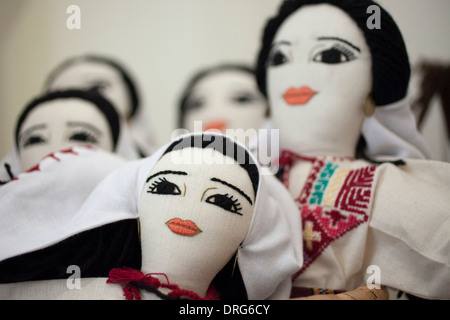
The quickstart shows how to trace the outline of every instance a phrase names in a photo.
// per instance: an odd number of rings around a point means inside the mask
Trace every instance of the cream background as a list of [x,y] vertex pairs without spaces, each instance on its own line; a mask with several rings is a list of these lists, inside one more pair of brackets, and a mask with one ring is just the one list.
[[[89,52],[107,54],[121,60],[132,72],[140,89],[142,101],[146,108],[146,118],[153,131],[158,146],[167,142],[176,126],[177,106],[181,92],[188,78],[200,68],[225,61],[254,63],[259,47],[262,31],[267,19],[275,13],[282,0],[77,0],[0,0],[0,157],[5,156],[11,149],[16,118],[26,103],[39,94],[48,73],[58,64],[70,56]],[[450,28],[450,0],[379,0],[381,4],[394,16],[402,31],[409,50],[411,63],[415,65],[422,58],[444,61],[450,61],[450,42],[448,35]],[[438,103],[435,104],[423,132],[436,159],[450,160],[450,155]],[[74,3],[81,8],[81,30],[70,30],[65,26],[68,15],[65,10]],[[411,89],[414,94],[417,83],[413,75]]]

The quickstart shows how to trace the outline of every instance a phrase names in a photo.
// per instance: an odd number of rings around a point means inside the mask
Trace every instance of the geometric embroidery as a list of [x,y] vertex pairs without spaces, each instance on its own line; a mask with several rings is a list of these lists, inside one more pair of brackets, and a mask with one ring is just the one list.
[[301,213],[304,255],[304,263],[302,267],[294,276],[296,278],[317,259],[326,247],[331,243],[368,220],[371,201],[373,193],[373,183],[376,169],[375,165],[368,165],[358,169],[351,169],[338,159],[313,158],[306,159],[291,153],[281,153],[285,156],[290,156],[290,159],[284,159],[282,182],[288,186],[290,166],[294,163],[293,159],[300,161],[311,161],[312,167],[305,184],[298,198],[295,199]]
[[368,207],[371,196],[371,189],[376,167],[375,166],[371,166],[360,169],[350,171],[345,182],[340,191],[336,200],[335,206],[344,210],[364,215]]

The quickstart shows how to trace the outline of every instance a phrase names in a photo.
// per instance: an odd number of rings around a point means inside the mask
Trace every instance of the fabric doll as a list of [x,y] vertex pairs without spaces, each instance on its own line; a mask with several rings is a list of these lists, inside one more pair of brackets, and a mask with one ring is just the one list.
[[129,130],[138,147],[141,156],[149,156],[153,151],[155,142],[150,131],[150,127],[146,121],[145,111],[141,105],[141,99],[136,82],[124,65],[114,58],[103,55],[97,55],[87,54],[70,58],[62,63],[53,70],[45,81],[44,88],[44,92],[66,89],[88,89],[97,88],[111,102]]
[[[85,248],[84,237],[98,235],[98,227],[127,222],[139,226],[138,231],[129,229],[126,233],[115,233],[115,244],[124,243],[115,249],[126,256],[133,256],[124,245],[130,241],[121,241],[126,235],[129,240],[140,236],[141,266],[124,264],[110,269],[109,275],[104,273],[103,260],[91,261],[91,268],[87,268],[89,279],[82,277],[85,271],[81,268],[82,285],[80,290],[66,290],[66,274],[52,275],[51,279],[60,280],[24,282],[3,284],[0,289],[6,290],[16,298],[31,297],[44,291],[51,298],[123,299],[123,289],[126,298],[165,299],[173,298],[206,299],[286,299],[290,295],[292,274],[302,266],[302,249],[300,230],[294,227],[300,223],[296,207],[285,188],[275,177],[256,165],[254,157],[243,145],[227,136],[215,133],[197,133],[183,136],[160,149],[149,158],[133,161],[119,167],[99,184],[67,227],[58,234],[59,242],[42,250],[41,254],[50,250],[64,257],[66,248],[75,246]],[[70,259],[59,259],[60,271],[74,262]],[[96,263],[98,272],[95,276],[90,270]]]
[[77,145],[91,145],[110,152],[115,152],[127,159],[135,159],[139,157],[126,132],[121,125],[120,120],[115,110],[108,100],[107,100],[95,90],[83,91],[75,90],[58,91],[52,92],[36,98],[29,102],[20,115],[16,124],[14,149],[12,163],[14,168],[13,175],[30,169],[48,154]]
[[[450,231],[448,188],[450,181],[450,168],[448,164],[427,160],[429,153],[418,131],[407,98],[410,70],[406,48],[399,30],[391,16],[381,7],[369,0],[293,0],[283,2],[277,15],[267,23],[258,60],[257,76],[260,89],[268,98],[274,125],[279,131],[281,152],[279,176],[297,204],[301,214],[304,249],[304,266],[295,274],[292,297],[336,290],[351,290],[367,283],[373,266],[379,270],[377,283],[421,297],[435,299],[450,298],[450,245],[448,235]],[[367,9],[374,4],[380,9],[381,29],[369,29],[366,24],[368,18]]]
[[199,131],[216,130],[223,133],[228,129],[241,130],[241,133],[232,134],[241,142],[248,145],[256,135],[256,130],[262,127],[266,120],[268,111],[267,102],[258,90],[253,70],[249,66],[238,64],[220,64],[200,71],[191,78],[184,91],[179,104],[178,128],[186,128],[190,132]]

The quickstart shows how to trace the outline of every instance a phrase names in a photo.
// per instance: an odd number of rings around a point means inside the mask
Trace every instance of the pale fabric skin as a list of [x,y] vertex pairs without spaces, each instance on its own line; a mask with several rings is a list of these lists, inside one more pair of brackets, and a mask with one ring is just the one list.
[[246,72],[234,70],[227,70],[209,75],[199,81],[194,87],[188,101],[189,104],[197,104],[201,107],[186,112],[184,121],[184,126],[189,132],[200,131],[210,129],[215,129],[225,134],[226,129],[242,130],[244,133],[248,131],[249,135],[246,142],[244,135],[234,135],[240,142],[248,145],[249,141],[256,137],[256,130],[262,126],[266,118],[267,102],[258,90],[254,77]]
[[[231,258],[247,235],[252,219],[255,196],[248,173],[233,159],[225,156],[221,153],[212,149],[189,148],[168,153],[151,170],[148,177],[161,173],[148,181],[143,187],[139,202],[139,214],[141,227],[142,269],[143,273],[163,273],[167,275],[170,282],[176,284],[181,288],[190,290],[204,297],[212,280]],[[183,235],[170,230],[168,222],[175,218],[192,221],[201,231],[197,234]],[[233,203],[231,211],[214,204],[220,200],[215,195],[227,195]],[[217,178],[239,188],[250,198],[251,202],[233,188],[216,181],[211,178]],[[169,184],[174,194],[159,194],[163,184]],[[182,172],[187,174],[166,173],[170,172]],[[195,159],[202,159],[200,163],[195,163]]]
[[[282,148],[291,150],[301,154],[315,156],[324,154],[339,156],[353,156],[364,118],[363,103],[370,92],[372,83],[371,64],[371,55],[362,32],[348,15],[334,6],[325,4],[303,7],[287,18],[276,34],[269,60],[280,51],[285,57],[287,62],[274,66],[268,66],[267,83],[269,100],[275,127],[280,129],[280,144]],[[316,92],[307,103],[290,105],[283,97],[290,88],[298,89],[305,86]],[[334,47],[345,53],[340,56],[342,62],[334,64],[321,63],[322,53]],[[344,42],[328,38],[341,38]]]
[[119,72],[113,68],[105,64],[101,63],[87,61],[83,61],[72,65],[61,71],[48,87],[47,90],[51,91],[69,89],[90,89],[98,86],[100,91],[114,106],[119,115],[124,119],[127,119],[131,109],[131,102],[128,91]]
[[37,164],[42,158],[51,153],[78,145],[87,144],[92,145],[107,151],[113,151],[113,142],[110,127],[105,117],[97,107],[91,103],[77,98],[59,99],[43,103],[33,109],[23,123],[18,137],[20,164],[23,172]]

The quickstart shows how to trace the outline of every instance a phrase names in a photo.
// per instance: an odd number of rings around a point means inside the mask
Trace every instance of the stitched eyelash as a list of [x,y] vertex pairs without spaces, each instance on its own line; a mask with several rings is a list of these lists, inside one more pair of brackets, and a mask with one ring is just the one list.
[[47,141],[45,138],[39,135],[33,135],[26,137],[24,140],[23,147],[27,147],[32,145],[46,143]]
[[[93,143],[98,143],[98,137],[90,131],[81,129],[83,130],[78,130],[70,135],[69,140],[73,140],[78,141]],[[81,139],[81,135],[85,135],[83,137],[83,139]]]
[[148,190],[147,193],[152,193],[162,195],[180,195],[181,191],[177,185],[169,181],[168,182],[166,178],[160,178],[160,179],[154,182],[150,185]]
[[332,48],[333,48],[340,51],[342,53],[347,57],[348,61],[354,60],[356,57],[354,53],[350,50],[344,46],[343,46],[339,44],[335,44]]
[[153,192],[158,185],[163,182],[166,182],[167,180],[166,178],[160,177],[162,178],[158,178],[160,179],[155,181],[149,186],[149,188],[148,192]]
[[[242,215],[242,207],[238,199],[236,199],[232,196],[227,193],[225,194],[218,194],[212,195],[206,199],[206,202],[216,205],[226,210],[239,215]],[[218,197],[224,197],[231,201],[233,205],[232,206],[232,210],[226,208],[225,205],[221,205],[221,198],[215,198]],[[214,202],[211,201],[212,198],[214,198]],[[218,201],[215,200],[220,200]]]

